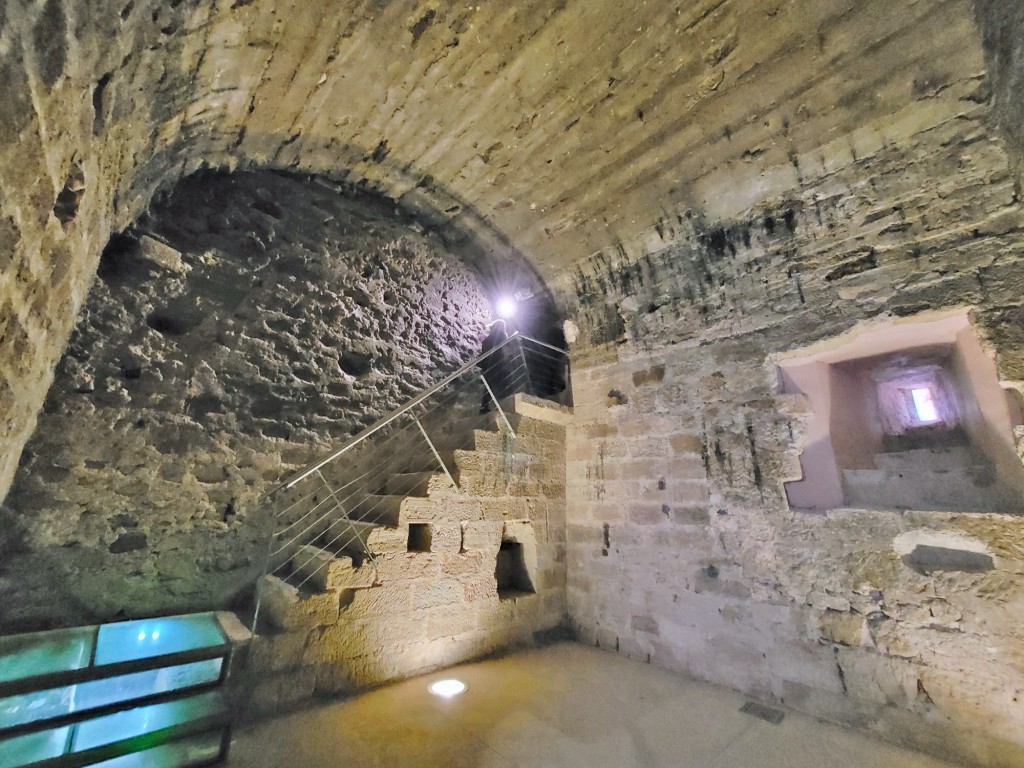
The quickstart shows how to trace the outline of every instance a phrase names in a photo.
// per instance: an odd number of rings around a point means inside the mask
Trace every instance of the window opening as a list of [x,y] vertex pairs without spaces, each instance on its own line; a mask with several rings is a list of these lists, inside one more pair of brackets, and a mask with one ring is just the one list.
[[911,396],[917,420],[921,423],[926,424],[936,423],[939,419],[937,408],[934,401],[932,391],[926,387],[920,387],[911,389]]
[[783,392],[805,395],[812,413],[799,446],[800,476],[784,483],[791,508],[816,510],[849,507],[864,509],[909,509],[1020,513],[1024,506],[1024,480],[1014,434],[1022,418],[999,377],[992,354],[982,348],[966,310],[957,310],[917,322],[901,321],[853,332],[780,361]]

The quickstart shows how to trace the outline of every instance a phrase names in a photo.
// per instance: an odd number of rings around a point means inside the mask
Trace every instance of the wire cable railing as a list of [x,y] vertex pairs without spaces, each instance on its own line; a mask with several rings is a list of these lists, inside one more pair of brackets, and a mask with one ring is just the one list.
[[[495,430],[515,440],[515,431],[501,401],[522,392],[549,399],[564,399],[570,391],[567,353],[562,349],[517,333],[471,361],[371,425],[326,456],[294,473],[261,498],[261,510],[267,519],[263,575],[289,577],[289,582],[300,590],[315,578],[322,584],[325,570],[335,558],[350,558],[353,568],[371,567],[377,582],[377,564],[369,541],[373,531],[382,526],[397,526],[404,499],[435,493],[461,494],[455,458],[457,451],[473,449],[476,429]],[[264,578],[257,585],[253,632],[258,625]]]

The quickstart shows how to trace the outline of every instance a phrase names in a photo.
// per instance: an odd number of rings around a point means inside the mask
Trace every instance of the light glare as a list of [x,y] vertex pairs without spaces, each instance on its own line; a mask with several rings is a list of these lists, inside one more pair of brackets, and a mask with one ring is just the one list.
[[505,297],[498,300],[496,306],[496,310],[500,318],[510,318],[514,316],[516,312],[516,302],[512,299]]
[[923,423],[931,423],[935,422],[939,419],[936,406],[934,402],[931,390],[927,388],[915,388],[911,390],[911,394],[918,420]]
[[462,681],[455,679],[444,679],[434,682],[428,686],[428,691],[432,694],[446,698],[451,698],[461,694],[466,691],[467,685]]

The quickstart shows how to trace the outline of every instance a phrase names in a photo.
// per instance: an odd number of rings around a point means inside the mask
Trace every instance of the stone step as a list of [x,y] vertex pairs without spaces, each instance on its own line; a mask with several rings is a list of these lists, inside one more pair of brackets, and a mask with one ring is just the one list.
[[843,481],[847,505],[857,507],[965,511],[992,511],[1003,505],[1002,495],[991,477],[984,478],[961,469],[955,471],[949,470],[934,472],[915,470],[911,473],[882,469],[843,469]]
[[530,466],[540,459],[528,454],[516,452],[495,452],[476,450],[472,451],[456,451],[455,461],[459,471],[459,481],[462,492],[472,496],[488,497],[518,495],[535,495],[538,491],[536,483],[530,476]]
[[[423,451],[418,451],[400,466],[401,474],[424,472],[440,472],[436,457],[424,446]],[[449,449],[439,450],[437,450],[443,463],[450,469],[454,466],[454,450]]]
[[497,452],[511,451],[515,449],[514,441],[511,435],[504,431],[493,430],[474,430],[472,444],[466,448],[474,451]]
[[315,542],[316,546],[334,554],[352,557],[354,561],[360,562],[365,557],[367,552],[374,554],[388,554],[406,551],[408,531],[392,526],[385,526],[351,519],[338,519],[333,521],[327,529]]
[[[425,471],[395,474],[388,478],[381,490],[384,495],[402,495],[406,497],[424,497],[434,494],[449,493],[453,490],[449,478],[443,471]],[[456,475],[455,480],[459,480]]]
[[266,624],[277,629],[286,631],[303,630],[320,626],[328,626],[337,622],[339,617],[339,604],[338,595],[332,592],[301,589],[282,578],[272,575],[261,576],[258,586],[261,608],[259,634],[264,634]]
[[369,523],[345,518],[332,520],[315,541],[315,546],[336,555],[345,555],[357,558],[365,557],[367,544],[371,535],[379,526]]
[[[509,409],[518,416],[544,421],[564,427],[570,423],[574,412],[572,407],[564,405],[524,393],[520,393],[513,396],[511,405]],[[504,400],[501,406],[505,407]]]
[[308,586],[319,591],[335,591],[341,589],[367,588],[373,585],[374,581],[373,567],[364,562],[357,566],[350,555],[342,555],[311,545],[303,545],[298,548],[291,560],[291,573],[287,580],[297,587]]
[[874,458],[877,469],[904,473],[927,472],[943,473],[961,471],[968,467],[987,464],[988,460],[973,449],[962,446],[934,449],[929,448],[877,454]]
[[546,437],[539,436],[528,430],[518,431],[515,437],[504,431],[488,431],[476,430],[474,434],[474,440],[471,450],[475,452],[496,454],[519,453],[535,453],[540,454],[555,447],[557,443]]
[[418,496],[425,496],[431,480],[436,473],[429,471],[397,473],[389,476],[385,481],[381,489],[382,493],[389,495]]
[[396,525],[399,518],[402,504],[407,496],[401,495],[388,495],[366,494],[350,501],[346,506],[346,510],[350,519],[368,522],[379,525]]

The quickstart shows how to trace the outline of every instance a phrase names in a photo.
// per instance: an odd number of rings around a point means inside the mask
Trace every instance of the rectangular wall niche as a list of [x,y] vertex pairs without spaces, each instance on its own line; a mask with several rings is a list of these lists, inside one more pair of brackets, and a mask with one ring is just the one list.
[[407,552],[422,552],[427,553],[431,551],[432,541],[432,536],[431,525],[428,523],[410,523],[407,544]]
[[1024,473],[1016,451],[1013,430],[1022,420],[1017,401],[1000,386],[994,362],[980,346],[967,310],[937,313],[852,332],[779,360],[782,391],[807,396],[811,410],[800,460],[802,478],[784,484],[792,508],[819,510],[843,507],[997,512],[1022,512]]
[[511,599],[536,593],[535,580],[537,564],[535,536],[531,523],[525,522],[506,522],[503,527],[501,544],[497,554],[495,574],[499,599]]
[[523,546],[517,542],[503,541],[498,552],[496,568],[496,575],[499,598],[506,598],[534,592],[526,571],[523,553]]

